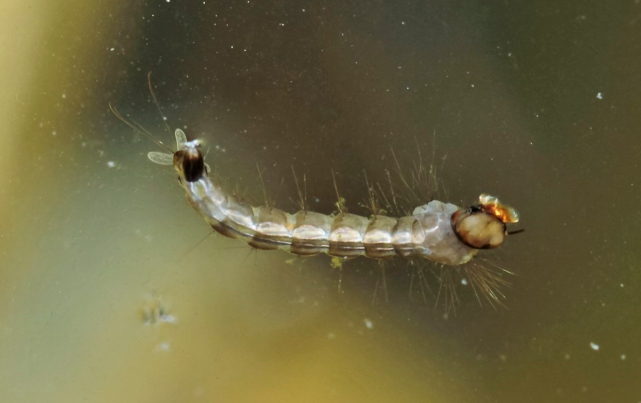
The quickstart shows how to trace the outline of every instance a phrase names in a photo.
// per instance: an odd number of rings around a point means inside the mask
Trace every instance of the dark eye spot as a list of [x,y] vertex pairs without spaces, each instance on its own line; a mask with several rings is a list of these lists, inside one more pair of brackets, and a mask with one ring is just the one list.
[[194,182],[199,180],[203,175],[205,171],[205,166],[203,157],[201,153],[198,149],[190,149],[185,151],[183,156],[182,165],[184,176],[186,181],[190,182]]

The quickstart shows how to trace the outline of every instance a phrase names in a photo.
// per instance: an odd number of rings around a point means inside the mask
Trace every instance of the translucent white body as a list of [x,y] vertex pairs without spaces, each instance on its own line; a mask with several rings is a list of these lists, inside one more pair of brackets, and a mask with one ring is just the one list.
[[216,231],[224,235],[242,240],[259,249],[281,249],[294,254],[309,255],[323,253],[344,258],[362,256],[381,259],[396,256],[408,256],[419,255],[436,262],[451,265],[459,265],[467,262],[478,252],[460,241],[452,229],[451,215],[460,209],[453,204],[432,201],[415,209],[412,216],[397,218],[377,215],[370,218],[344,213],[329,215],[304,211],[292,214],[270,207],[254,207],[225,192],[214,180],[205,175],[196,181],[181,181],[190,203]]
[[495,197],[485,194],[480,195],[478,204],[462,209],[452,204],[433,200],[425,205],[415,208],[411,216],[396,218],[376,214],[368,218],[342,212],[336,215],[327,215],[304,210],[292,214],[267,206],[254,207],[228,193],[212,178],[208,177],[209,169],[200,150],[199,140],[188,142],[183,130],[177,129],[175,133],[178,150],[172,154],[153,152],[148,153],[149,160],[162,165],[173,165],[190,203],[216,231],[226,236],[242,240],[255,248],[268,250],[281,249],[294,254],[307,256],[322,253],[344,258],[363,256],[379,259],[394,257],[420,256],[439,263],[450,265],[463,265],[473,258],[479,249],[490,249],[500,246],[508,234],[506,223],[519,222],[519,214],[511,207],[503,204]]
[[297,255],[306,256],[322,253],[344,258],[363,256],[380,259],[395,257],[421,256],[438,263],[450,265],[458,265],[466,263],[477,253],[477,249],[469,247],[459,239],[452,226],[452,214],[465,211],[452,204],[432,201],[415,209],[412,215],[399,218],[375,215],[370,218],[344,213],[328,215],[307,211],[290,214],[278,209],[265,206],[254,207],[228,193],[212,178],[208,177],[208,171],[198,148],[198,141],[188,142],[184,133],[178,128],[176,135],[178,151],[172,155],[155,152],[147,154],[153,162],[164,165],[173,165],[190,204],[218,232],[226,236],[242,240],[255,248],[268,250],[281,249]]

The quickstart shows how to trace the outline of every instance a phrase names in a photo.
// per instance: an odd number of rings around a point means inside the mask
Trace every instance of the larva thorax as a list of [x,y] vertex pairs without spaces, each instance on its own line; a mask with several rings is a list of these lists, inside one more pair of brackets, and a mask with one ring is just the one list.
[[347,213],[328,215],[303,210],[293,214],[267,206],[254,207],[223,190],[216,180],[208,176],[208,168],[199,149],[200,144],[197,140],[188,142],[183,131],[178,128],[175,133],[178,151],[171,155],[154,152],[148,154],[153,162],[166,165],[173,164],[189,202],[217,232],[229,237],[239,239],[258,249],[270,250],[279,249],[301,256],[309,256],[322,253],[342,258],[363,256],[379,259],[395,257],[421,256],[436,262],[448,265],[458,265],[466,263],[481,249],[493,248],[501,245],[507,234],[506,223],[518,221],[518,214],[510,207],[500,204],[497,199],[487,195],[481,195],[480,203],[464,210],[452,204],[434,200],[422,206],[415,208],[411,216],[396,218],[376,214],[369,218]]

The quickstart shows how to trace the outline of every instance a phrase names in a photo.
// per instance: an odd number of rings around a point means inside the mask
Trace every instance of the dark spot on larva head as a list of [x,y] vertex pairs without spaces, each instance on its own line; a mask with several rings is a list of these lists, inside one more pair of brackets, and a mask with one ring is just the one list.
[[181,149],[175,153],[173,159],[175,169],[176,169],[181,177],[188,182],[194,182],[199,180],[205,174],[205,165],[203,156],[198,147],[198,143],[194,143],[194,145],[186,144],[182,151]]

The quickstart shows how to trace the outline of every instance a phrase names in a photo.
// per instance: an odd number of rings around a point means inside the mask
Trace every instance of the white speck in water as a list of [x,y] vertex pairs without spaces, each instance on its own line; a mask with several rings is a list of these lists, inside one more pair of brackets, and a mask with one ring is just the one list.
[[598,92],[596,96],[599,100],[602,100],[603,98],[603,94],[600,92]]
[[52,131],[51,135],[52,133],[52,136],[56,136],[57,134],[57,132],[56,131]]
[[166,323],[176,323],[176,317],[172,315],[165,314],[161,314],[159,318],[160,321]]
[[373,329],[373,325],[372,321],[367,318],[365,318],[364,321],[366,328],[370,330]]
[[116,165],[114,161],[109,161],[108,160],[107,165],[109,168],[114,168]]
[[626,360],[626,358],[627,358],[625,354],[622,354],[620,357],[621,360]]
[[462,280],[461,278],[461,284],[463,285],[467,285],[468,283],[467,279],[463,278]]
[[601,347],[597,344],[593,342],[590,342],[590,346],[594,351],[598,351],[600,348]]
[[335,339],[335,335],[332,333],[328,333],[327,337],[330,341],[331,340]]
[[112,47],[111,49],[110,47],[110,51],[114,51],[116,49]]
[[156,351],[163,351],[167,352],[171,351],[171,346],[169,342],[162,342],[156,346]]
[[622,288],[624,288],[624,283],[621,283],[620,286]]
[[564,356],[565,361],[566,360],[570,360],[571,357],[569,353],[568,355],[567,352]]
[[66,99],[66,94],[63,93],[62,96],[63,99]]
[[475,87],[474,84],[471,84],[471,87],[474,88]]

